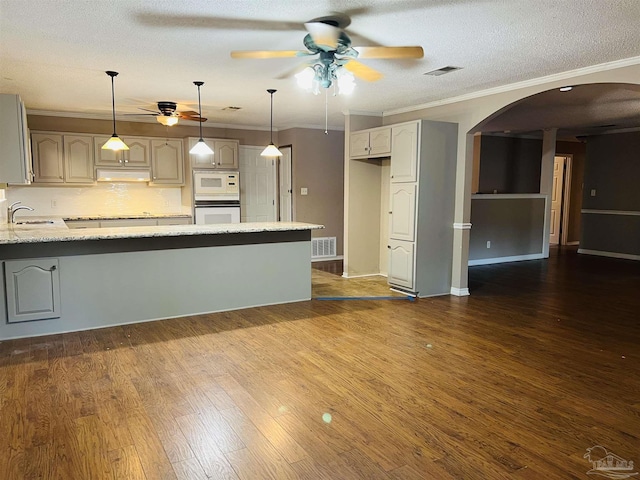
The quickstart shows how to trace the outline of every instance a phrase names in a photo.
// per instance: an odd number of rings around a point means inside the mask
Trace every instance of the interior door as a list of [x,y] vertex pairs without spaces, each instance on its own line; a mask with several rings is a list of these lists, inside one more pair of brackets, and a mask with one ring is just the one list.
[[242,222],[275,222],[277,218],[276,199],[276,167],[273,158],[260,156],[264,147],[246,146],[240,146],[240,194]]
[[551,207],[550,230],[549,243],[556,245],[560,243],[560,232],[562,205],[562,196],[564,189],[564,173],[565,157],[557,156],[554,159],[554,168],[552,189],[551,198]]
[[292,191],[292,147],[281,147],[280,149],[283,155],[280,158],[278,162],[279,194],[279,220],[285,222],[291,222],[293,218]]

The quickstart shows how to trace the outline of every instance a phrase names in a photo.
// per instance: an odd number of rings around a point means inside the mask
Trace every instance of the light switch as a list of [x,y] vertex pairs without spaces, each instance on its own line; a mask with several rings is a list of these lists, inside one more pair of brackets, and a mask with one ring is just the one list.
[[597,196],[596,195],[596,189],[591,189],[590,194],[593,197]]
[[308,188],[306,187],[302,187],[301,190],[301,195],[308,195]]

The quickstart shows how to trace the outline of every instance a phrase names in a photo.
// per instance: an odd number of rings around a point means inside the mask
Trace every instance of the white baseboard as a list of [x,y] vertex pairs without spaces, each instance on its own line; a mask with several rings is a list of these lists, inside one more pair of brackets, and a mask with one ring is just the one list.
[[513,256],[491,258],[472,260],[468,260],[468,266],[473,266],[494,264],[521,261],[528,260],[541,259],[545,258],[544,253],[535,253],[537,254],[532,254]]
[[335,256],[333,257],[319,257],[313,258],[313,256],[311,260],[313,264],[313,262],[332,261],[337,260],[341,260],[345,257],[341,256]]
[[640,255],[627,254],[614,252],[600,251],[585,249],[578,249],[578,254],[583,254],[606,257],[632,260],[636,260],[636,261],[640,260]]
[[343,272],[342,277],[345,278],[352,278],[350,279],[357,278],[373,277],[377,276],[386,277],[388,276],[380,273],[376,273],[359,275],[349,275],[345,272]]
[[458,296],[468,296],[470,295],[469,290],[468,288],[461,288],[451,287],[451,295]]

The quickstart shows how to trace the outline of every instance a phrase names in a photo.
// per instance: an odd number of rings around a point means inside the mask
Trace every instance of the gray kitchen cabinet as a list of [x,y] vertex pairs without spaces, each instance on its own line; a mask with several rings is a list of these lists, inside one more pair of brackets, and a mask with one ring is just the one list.
[[117,168],[149,168],[151,163],[150,145],[152,141],[148,138],[142,137],[120,137],[130,149],[121,151],[103,150],[102,146],[111,137],[107,136],[94,136],[95,165],[98,167]]
[[389,239],[389,256],[388,279],[389,284],[403,287],[411,291],[414,289],[414,271],[415,267],[414,256],[415,242],[410,241],[394,240]]
[[61,305],[58,260],[54,258],[45,258],[43,259],[10,260],[4,261],[5,288],[7,303],[7,322],[11,323],[60,318]]
[[166,225],[188,225],[192,224],[191,217],[164,217],[157,219],[157,225],[161,226]]
[[392,160],[391,165],[391,183],[412,182],[417,182],[419,135],[419,125],[416,121],[410,123],[404,124],[392,127],[391,132],[392,137],[391,156]]
[[415,240],[416,184],[392,184],[390,190],[390,207],[389,238],[399,240],[413,241]]
[[65,220],[65,225],[70,229],[75,229],[96,228],[100,228],[100,221],[96,220]]
[[64,179],[65,183],[93,183],[95,180],[95,174],[93,156],[93,137],[89,135],[63,135],[63,141],[64,163]]
[[31,138],[34,172],[34,183],[57,184],[61,183],[80,184],[93,184],[95,177],[93,165],[93,137],[89,135],[70,135],[48,132],[33,132]]
[[102,220],[100,222],[100,228],[121,227],[149,226],[157,226],[157,220],[153,218],[140,218],[138,219],[124,219]]
[[29,184],[33,179],[32,165],[30,153],[26,111],[23,103],[18,95],[8,94],[0,94],[0,145],[2,149],[2,162],[0,162],[0,183],[21,184]]
[[152,180],[149,185],[184,185],[184,169],[183,144],[182,140],[169,139],[163,140],[151,140],[151,160]]
[[31,138],[33,156],[34,176],[34,182],[39,183],[64,183],[64,169],[63,138],[61,134],[43,133],[32,133]]
[[101,220],[65,220],[66,226],[71,229],[94,228],[125,227],[142,226],[171,225],[187,225],[192,223],[191,217],[181,217],[140,218],[107,219]]
[[350,158],[368,158],[389,156],[391,153],[391,127],[379,127],[371,129],[365,130],[352,133],[350,137]]
[[195,169],[213,169],[236,170],[239,168],[239,140],[227,139],[203,138],[203,141],[214,151],[213,155],[195,155],[188,152],[200,139],[190,136],[187,143],[187,151],[191,167]]

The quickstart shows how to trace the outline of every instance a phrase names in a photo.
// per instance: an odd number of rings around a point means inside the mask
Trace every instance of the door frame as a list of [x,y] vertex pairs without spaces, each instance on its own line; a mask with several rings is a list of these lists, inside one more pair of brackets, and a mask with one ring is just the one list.
[[[282,177],[285,166],[282,157],[277,158],[276,180],[276,184],[277,214],[278,221],[282,221],[283,216],[282,207],[280,200],[281,196],[280,187],[280,180]],[[291,180],[291,221],[295,221],[295,204],[293,168],[293,149],[292,145],[287,145],[279,147],[280,151],[289,150],[289,177]]]
[[560,245],[568,245],[570,204],[571,194],[571,187],[573,154],[561,154],[565,157],[564,164],[564,174],[562,198],[561,211],[562,218],[561,219]]

